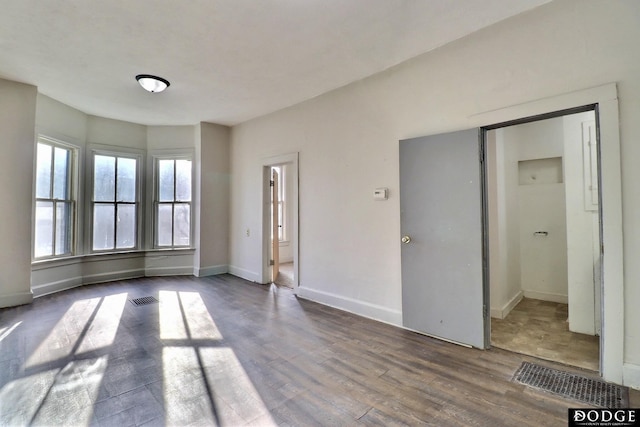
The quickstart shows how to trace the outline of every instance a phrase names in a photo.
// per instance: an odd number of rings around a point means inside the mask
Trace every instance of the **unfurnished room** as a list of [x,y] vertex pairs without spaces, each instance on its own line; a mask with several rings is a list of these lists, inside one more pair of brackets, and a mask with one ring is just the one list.
[[179,1],[2,0],[0,10],[0,237],[0,425],[95,426],[276,426],[338,425],[527,426],[606,425],[608,416],[632,426],[640,417],[640,265],[634,257],[640,250],[640,168],[640,2],[633,0],[241,0]]

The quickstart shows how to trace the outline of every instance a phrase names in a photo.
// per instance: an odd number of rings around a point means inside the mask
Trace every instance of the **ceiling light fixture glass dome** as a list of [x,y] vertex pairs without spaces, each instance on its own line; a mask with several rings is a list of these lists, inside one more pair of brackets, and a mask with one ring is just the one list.
[[160,77],[147,74],[141,74],[136,76],[136,79],[143,88],[148,91],[154,93],[161,92],[165,90],[169,85],[170,87],[170,82],[165,79]]

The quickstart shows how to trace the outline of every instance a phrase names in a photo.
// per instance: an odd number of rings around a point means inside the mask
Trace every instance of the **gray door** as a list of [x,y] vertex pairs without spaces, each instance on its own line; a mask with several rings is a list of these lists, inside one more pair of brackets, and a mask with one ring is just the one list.
[[478,129],[463,131],[400,141],[400,175],[402,298],[403,323],[405,327],[430,335],[479,348],[485,348],[485,329],[483,275],[483,242],[481,170]]

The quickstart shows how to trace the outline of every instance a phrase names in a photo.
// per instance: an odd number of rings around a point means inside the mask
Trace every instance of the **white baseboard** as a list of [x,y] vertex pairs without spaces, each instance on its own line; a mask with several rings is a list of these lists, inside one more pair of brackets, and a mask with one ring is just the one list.
[[78,277],[67,278],[60,280],[43,284],[36,286],[32,287],[34,297],[39,297],[74,288],[83,285],[83,277],[77,276]]
[[95,274],[83,276],[83,285],[90,284],[94,284],[107,282],[121,280],[143,277],[145,276],[145,270],[141,268],[139,269],[135,269],[123,270],[111,272]]
[[258,273],[250,271],[245,269],[230,265],[228,268],[228,273],[239,277],[252,282],[259,283],[260,277]]
[[193,275],[194,271],[193,267],[189,266],[172,266],[168,267],[147,267],[144,272],[144,276],[163,276],[186,275]]
[[200,268],[194,267],[193,270],[193,275],[197,277],[201,277],[210,276],[228,273],[229,271],[229,265],[215,265],[217,266],[212,266]]
[[17,306],[31,303],[33,299],[33,292],[23,292],[4,295],[0,295],[0,308]]
[[523,291],[519,291],[514,297],[501,308],[491,308],[491,317],[494,318],[503,319],[507,317],[507,316],[519,302],[523,299],[524,295]]
[[553,302],[559,303],[568,304],[568,296],[564,295],[549,293],[540,292],[527,290],[524,290],[524,297],[534,299]]
[[624,385],[635,389],[640,390],[640,365],[627,363],[623,363],[623,383]]
[[297,291],[297,296],[306,299],[346,311],[365,317],[391,324],[395,326],[402,326],[402,313],[398,310],[394,310],[378,305],[365,302],[342,296],[312,289],[300,286]]

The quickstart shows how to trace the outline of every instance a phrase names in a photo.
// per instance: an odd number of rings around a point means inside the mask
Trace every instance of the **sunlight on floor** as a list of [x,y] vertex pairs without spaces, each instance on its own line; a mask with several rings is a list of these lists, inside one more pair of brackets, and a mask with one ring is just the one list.
[[159,319],[160,327],[160,339],[187,339],[188,337],[186,327],[183,320],[178,294],[174,291],[160,291],[159,294],[160,309],[159,311],[160,315]]
[[[240,414],[244,423],[260,418],[259,425],[276,425],[257,390],[240,362],[231,348],[202,348],[198,349],[206,363],[205,370],[208,383],[215,397],[229,406],[236,414]],[[225,424],[232,424],[234,420],[226,420],[223,412],[221,419]]]
[[[93,313],[100,302],[102,298],[93,298],[74,302],[66,312],[60,319],[55,326],[52,326],[47,336],[43,339],[38,347],[29,357],[26,363],[26,368],[37,366],[62,358],[69,356],[74,346],[81,335]],[[69,339],[69,335],[73,336],[76,340],[72,342]]]
[[159,296],[161,307],[159,311],[160,333],[161,339],[172,344],[162,349],[163,394],[165,413],[165,422],[169,425],[182,425],[194,422],[193,414],[198,413],[198,424],[235,425],[256,421],[261,425],[275,425],[262,399],[231,348],[219,347],[223,338],[198,292],[188,292],[160,291]]
[[68,362],[62,369],[50,369],[10,382],[0,389],[0,410],[7,425],[25,425],[45,423],[54,423],[58,425],[86,425],[90,423],[93,412],[93,406],[97,398],[100,385],[107,366],[107,356],[102,357]]
[[183,307],[188,329],[189,335],[191,339],[204,339],[221,340],[222,336],[210,315],[199,293],[195,292],[180,292],[179,297]]
[[4,327],[0,328],[0,342],[1,342],[13,332],[22,322],[23,321],[19,321],[12,325],[7,327]]
[[107,296],[103,298],[95,316],[91,323],[76,353],[82,353],[110,346],[114,341],[120,322],[128,294],[126,293]]

